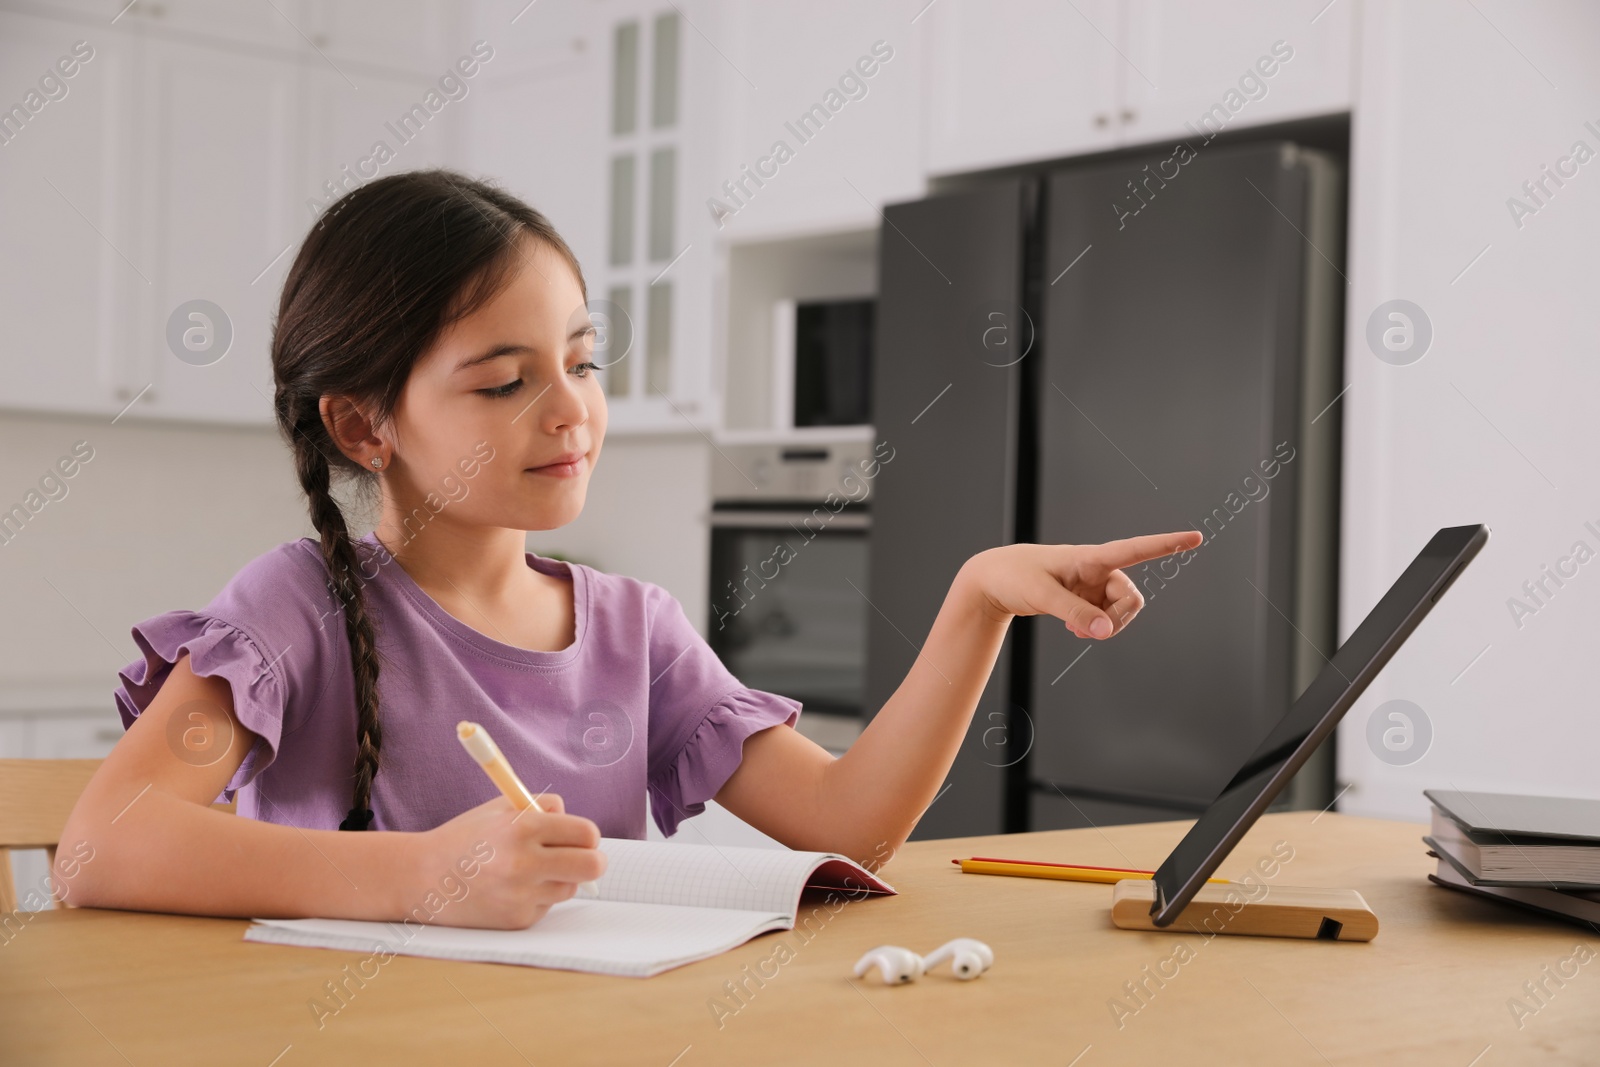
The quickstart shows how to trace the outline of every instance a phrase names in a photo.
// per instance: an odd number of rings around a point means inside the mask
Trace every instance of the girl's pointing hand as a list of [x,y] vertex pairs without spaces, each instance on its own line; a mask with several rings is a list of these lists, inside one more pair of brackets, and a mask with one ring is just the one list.
[[1062,619],[1070,631],[1080,638],[1104,639],[1122,631],[1143,606],[1144,598],[1122,568],[1197,547],[1204,539],[1198,530],[1127,538],[1093,545],[1015,544],[988,549],[971,557],[962,568],[979,592],[984,613],[998,621],[1012,616],[1050,614]]

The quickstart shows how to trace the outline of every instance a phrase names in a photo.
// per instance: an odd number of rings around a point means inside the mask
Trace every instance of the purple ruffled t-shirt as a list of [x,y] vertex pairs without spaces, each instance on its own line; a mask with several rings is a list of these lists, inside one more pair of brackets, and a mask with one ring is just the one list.
[[[593,819],[604,837],[645,838],[646,794],[658,828],[669,837],[682,819],[699,813],[738,766],[745,737],[774,724],[796,725],[801,702],[741,685],[689,623],[677,599],[653,583],[526,553],[531,568],[573,582],[575,641],[562,651],[530,651],[491,638],[446,613],[369,534],[356,541],[368,614],[376,629],[382,744],[372,794],[375,830],[428,830],[499,793],[458,742],[454,727],[463,718],[484,725],[530,791],[560,793],[567,811]],[[126,728],[149,705],[181,652],[187,650],[194,673],[228,680],[238,720],[259,738],[224,791],[244,816],[307,828],[336,829],[351,807],[357,721],[351,661],[344,620],[316,539],[286,542],[249,562],[203,611],[173,610],[143,621],[131,631],[144,657],[120,671],[116,700]]]

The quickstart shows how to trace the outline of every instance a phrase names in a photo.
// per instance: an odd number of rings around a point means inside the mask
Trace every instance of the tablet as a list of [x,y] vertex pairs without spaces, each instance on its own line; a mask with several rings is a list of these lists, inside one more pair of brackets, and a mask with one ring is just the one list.
[[1481,524],[1441,529],[1437,532],[1256,749],[1154,874],[1155,899],[1151,907],[1152,923],[1158,927],[1169,925],[1323,740],[1488,539],[1489,530]]

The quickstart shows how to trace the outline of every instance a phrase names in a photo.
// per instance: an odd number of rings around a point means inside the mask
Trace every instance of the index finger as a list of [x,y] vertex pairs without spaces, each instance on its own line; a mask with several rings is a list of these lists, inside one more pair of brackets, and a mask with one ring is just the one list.
[[1089,547],[1089,555],[1093,562],[1114,569],[1118,569],[1197,547],[1203,540],[1203,535],[1198,531],[1192,530],[1162,534],[1144,535],[1112,541]]

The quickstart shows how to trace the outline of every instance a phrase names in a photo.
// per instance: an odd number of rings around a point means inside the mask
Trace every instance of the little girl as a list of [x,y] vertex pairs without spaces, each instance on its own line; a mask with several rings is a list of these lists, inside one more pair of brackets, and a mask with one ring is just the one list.
[[[647,794],[657,826],[667,835],[712,799],[790,848],[839,851],[876,870],[907,838],[952,764],[1013,615],[1054,614],[1079,638],[1106,639],[1126,627],[1144,601],[1122,567],[1199,545],[1194,530],[1088,546],[1015,544],[983,551],[961,566],[912,670],[849,750],[838,759],[794,730],[800,702],[742,686],[694,630],[675,598],[655,584],[525,552],[525,532],[561,527],[579,516],[607,426],[582,273],[572,252],[542,215],[502,190],[438,169],[378,178],[329,206],[301,247],[283,288],[272,344],[276,413],[318,535],[283,544],[249,562],[203,611],[171,610],[133,628],[142,657],[121,671],[115,696],[127,731],[78,800],[62,840],[90,842],[96,859],[73,872],[75,904],[226,916],[401,919],[443,884],[464,886],[430,920],[454,926],[525,928],[605,868],[600,836],[644,838]],[[458,745],[454,725],[464,718],[483,724],[546,811],[517,813]],[[330,489],[336,472],[376,499],[376,530],[354,538]],[[237,800],[237,816],[212,808],[218,794]]]

